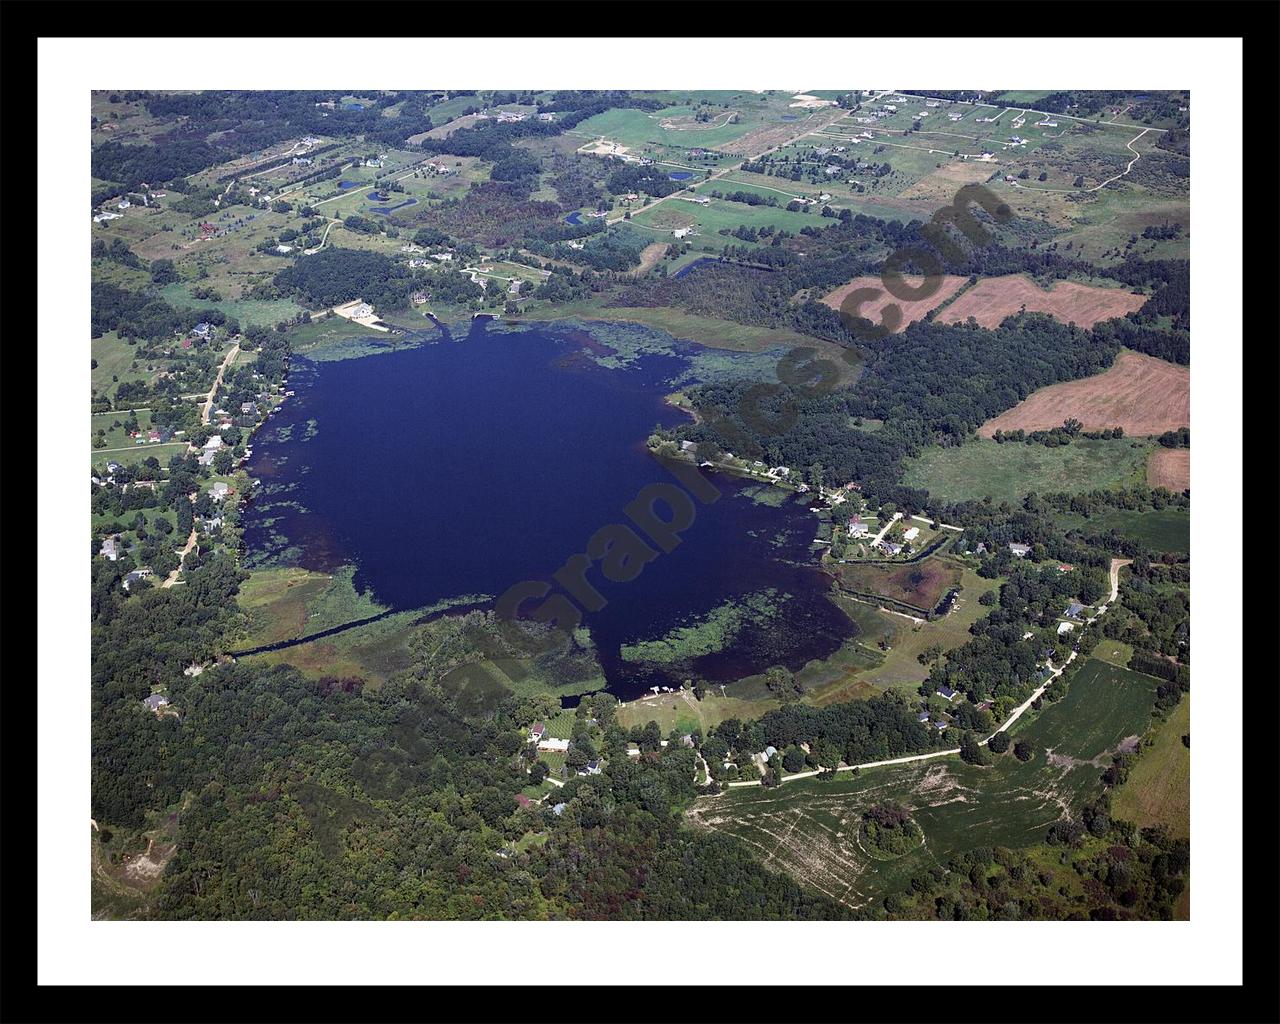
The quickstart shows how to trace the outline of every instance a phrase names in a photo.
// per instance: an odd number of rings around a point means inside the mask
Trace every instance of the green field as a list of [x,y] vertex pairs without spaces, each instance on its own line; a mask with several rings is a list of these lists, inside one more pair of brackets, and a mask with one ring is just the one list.
[[1079,492],[1145,484],[1145,467],[1152,443],[1127,439],[1116,441],[1077,440],[1066,446],[1055,448],[1031,444],[999,444],[981,437],[954,448],[928,448],[918,457],[905,461],[904,485],[927,489],[933,498],[948,502],[978,499],[989,496],[996,502],[1020,503],[1027,493]]
[[1124,784],[1117,789],[1113,802],[1113,816],[1132,821],[1141,827],[1163,822],[1175,836],[1186,837],[1190,835],[1190,750],[1182,741],[1182,736],[1190,734],[1190,696],[1185,696],[1179,705],[1152,731],[1153,746],[1144,748],[1138,761]]
[[1109,510],[1087,518],[1079,515],[1064,515],[1058,520],[1064,529],[1080,529],[1090,532],[1108,533],[1113,529],[1126,537],[1144,544],[1155,552],[1188,554],[1190,550],[1190,512],[1178,509],[1164,509],[1147,511]]
[[131,466],[142,462],[150,456],[156,457],[162,466],[166,466],[174,456],[185,452],[188,448],[187,442],[160,444],[148,444],[125,447],[118,450],[98,449],[91,449],[91,467],[103,467],[109,462],[115,462],[123,466]]
[[254,324],[268,326],[296,316],[303,309],[289,299],[269,300],[252,300],[248,299],[212,301],[193,298],[189,292],[193,284],[186,282],[175,282],[160,290],[161,296],[176,308],[214,308],[238,320],[241,325]]
[[694,111],[691,107],[673,107],[654,112],[631,109],[611,109],[580,122],[574,130],[574,134],[592,137],[600,136],[633,148],[649,146],[710,147],[729,142],[742,136],[753,126],[743,117],[738,124],[721,124],[725,119],[720,111],[715,111],[717,127],[682,130],[668,130],[660,127],[660,122],[668,118],[679,118],[692,115]]
[[[1099,774],[1119,742],[1147,729],[1155,681],[1090,659],[1073,677],[1067,695],[1024,726],[1021,719],[1014,735],[1031,741],[1036,754],[1026,765],[1005,753],[990,767],[970,766],[952,755],[915,764],[868,770],[855,777],[843,772],[836,782],[807,778],[775,788],[739,787],[697,802],[686,816],[691,825],[735,835],[771,866],[854,908],[904,887],[911,876],[926,868],[945,865],[952,855],[980,845],[1025,848],[1042,842],[1047,827],[1062,816],[1064,807],[1077,808],[1100,791]],[[871,858],[856,843],[861,811],[885,799],[906,804],[925,833],[924,846],[890,862]]]

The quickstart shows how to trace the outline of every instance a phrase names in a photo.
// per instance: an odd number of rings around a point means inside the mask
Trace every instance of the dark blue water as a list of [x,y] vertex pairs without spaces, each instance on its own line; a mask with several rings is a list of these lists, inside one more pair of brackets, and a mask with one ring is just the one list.
[[346,180],[341,180],[337,183],[339,188],[340,189],[345,190],[362,184],[358,181]]
[[[357,584],[394,609],[422,608],[445,598],[480,593],[498,595],[522,580],[545,580],[606,524],[628,522],[622,510],[647,483],[678,483],[678,477],[648,453],[643,442],[656,422],[672,424],[684,418],[662,400],[686,362],[684,355],[649,355],[633,370],[604,370],[585,357],[599,343],[580,333],[539,329],[490,334],[480,319],[466,338],[352,360],[315,363],[296,357],[288,386],[296,392],[256,437],[249,473],[263,480],[263,496],[249,505],[243,519],[249,564],[288,562],[326,571],[354,562]],[[608,602],[583,620],[596,642],[611,690],[626,700],[659,683],[676,685],[691,673],[726,682],[782,662],[798,669],[806,660],[827,655],[855,629],[825,596],[828,579],[807,563],[817,518],[796,503],[779,509],[751,502],[733,478],[712,477],[723,496],[712,505],[695,502],[696,518],[672,552],[662,553],[629,582],[609,582],[593,567],[587,577]],[[733,646],[677,668],[623,662],[619,645],[658,637],[728,601],[770,587],[787,595],[781,619],[765,629],[748,629]]]
[[580,211],[574,211],[564,217],[564,221],[569,224],[577,226],[581,225],[583,223]]
[[675,171],[669,173],[669,180],[680,181],[686,180],[694,176],[693,172],[685,171]]
[[697,268],[706,264],[719,262],[719,257],[701,257],[682,268],[673,275],[673,278],[680,278]]
[[343,104],[343,109],[361,111],[365,109],[365,105],[361,103],[352,102]]
[[390,195],[376,190],[374,190],[369,192],[366,198],[375,202],[390,202]]
[[418,199],[413,197],[409,197],[392,206],[380,206],[370,207],[370,212],[384,215],[388,215],[397,210],[417,204]]
[[793,121],[798,120],[798,115],[790,114],[785,114],[780,117],[784,121]]

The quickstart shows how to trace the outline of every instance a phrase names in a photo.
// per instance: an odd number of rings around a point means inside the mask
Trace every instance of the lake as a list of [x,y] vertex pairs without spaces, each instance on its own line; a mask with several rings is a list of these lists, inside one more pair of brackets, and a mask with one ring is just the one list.
[[669,173],[669,179],[675,181],[681,181],[686,180],[694,176],[693,172],[687,171],[675,171]]
[[[317,362],[295,356],[288,386],[296,393],[254,438],[249,474],[263,480],[262,496],[249,504],[243,517],[248,566],[295,564],[323,571],[354,563],[356,585],[393,609],[421,608],[463,594],[500,594],[518,581],[549,579],[601,526],[627,521],[622,510],[646,484],[678,480],[644,445],[655,423],[674,425],[685,417],[664,402],[695,348],[684,343],[634,358],[621,368],[605,368],[592,358],[611,351],[588,333],[555,325],[495,330],[482,318],[464,336],[359,358]],[[760,500],[763,488],[720,474],[712,478],[723,497],[703,506],[672,552],[661,554],[630,582],[608,582],[595,567],[587,575],[608,603],[586,617],[612,693],[629,700],[653,685],[676,685],[692,672],[715,681],[730,681],[782,662],[793,668],[834,651],[856,628],[825,596],[829,580],[808,562],[818,518],[793,499],[778,507]],[[635,648],[701,622],[730,639],[711,650],[695,642],[682,662],[634,658]],[[742,608],[757,607],[768,593],[768,625],[745,629]]]

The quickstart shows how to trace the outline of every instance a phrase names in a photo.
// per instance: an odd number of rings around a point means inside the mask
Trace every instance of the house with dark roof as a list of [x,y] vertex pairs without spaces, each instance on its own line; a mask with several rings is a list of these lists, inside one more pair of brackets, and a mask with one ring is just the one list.
[[921,711],[917,716],[917,721],[923,723],[928,721],[930,717],[928,711]]
[[144,699],[143,703],[153,712],[158,712],[160,708],[168,705],[169,701],[166,696],[159,694],[152,694]]
[[1066,617],[1071,618],[1079,618],[1084,610],[1084,606],[1080,602],[1073,601],[1068,606],[1065,612]]
[[956,691],[945,684],[936,691],[938,695],[949,701],[953,699],[958,695],[958,691]]

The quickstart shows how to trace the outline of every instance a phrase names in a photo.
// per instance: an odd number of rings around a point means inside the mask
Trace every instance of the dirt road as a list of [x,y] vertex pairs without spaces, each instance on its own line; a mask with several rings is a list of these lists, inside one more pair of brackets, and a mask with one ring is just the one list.
[[222,383],[225,371],[237,355],[240,349],[238,341],[227,354],[218,371],[217,375],[202,407],[202,424],[209,425],[215,395]]
[[180,562],[178,567],[173,570],[161,585],[161,588],[166,589],[172,587],[177,580],[182,570],[186,555],[193,549],[196,543],[197,533],[194,525],[185,546],[177,551],[180,557]]

